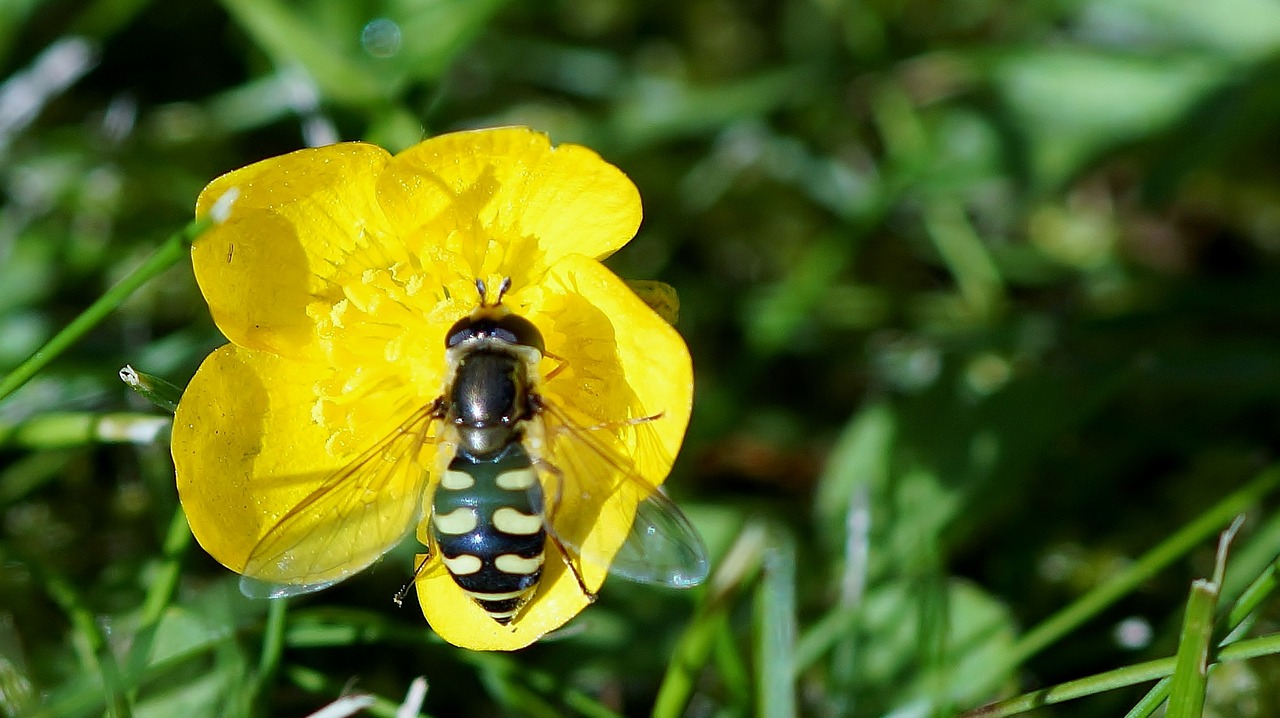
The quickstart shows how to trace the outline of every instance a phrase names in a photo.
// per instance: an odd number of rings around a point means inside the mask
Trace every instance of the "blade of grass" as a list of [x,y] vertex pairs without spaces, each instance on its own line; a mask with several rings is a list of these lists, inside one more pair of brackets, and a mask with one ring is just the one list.
[[621,715],[585,693],[575,689],[571,689],[563,691],[563,699],[566,706],[586,718],[621,718]]
[[289,648],[310,648],[343,647],[358,643],[381,643],[389,645],[419,647],[423,645],[443,645],[442,639],[420,622],[416,624],[393,620],[383,613],[369,610],[317,606],[294,610],[285,632],[285,645]]
[[258,666],[248,691],[249,703],[260,703],[263,712],[267,711],[266,698],[269,693],[268,688],[279,670],[285,639],[286,621],[288,605],[288,600],[283,597],[269,601],[267,617],[263,631],[262,644]]
[[[347,647],[356,644],[381,644],[420,648],[424,645],[444,645],[438,635],[428,629],[389,620],[384,614],[372,611],[324,608],[306,608],[293,613],[283,636],[284,645],[293,648]],[[565,712],[546,703],[547,698],[562,700],[565,706],[581,715],[597,718],[618,718],[617,714],[584,692],[566,685],[562,677],[551,672],[534,669],[516,662],[508,655],[466,651],[453,651],[454,659],[476,668],[482,679],[503,697],[528,702],[520,708],[540,711],[544,708],[562,716]]]
[[262,651],[258,670],[259,680],[264,681],[274,675],[279,666],[282,652],[287,612],[287,599],[275,599],[270,602],[266,625],[264,630]]
[[125,662],[127,675],[132,676],[141,675],[149,659],[156,632],[166,609],[174,597],[181,572],[181,561],[193,539],[184,514],[180,508],[172,516],[162,547],[162,563],[149,582],[143,606],[139,625]]
[[[962,714],[960,718],[999,718],[1013,715],[1037,708],[1171,676],[1176,664],[1176,657],[1168,657],[1121,668],[1049,687],[977,708]],[[1280,654],[1280,633],[1238,642],[1220,650],[1210,666],[1220,663]]]
[[119,375],[122,381],[140,395],[155,405],[171,414],[175,412],[182,393],[180,388],[158,377],[137,370],[129,364],[120,370]]
[[1228,635],[1223,642],[1223,646],[1234,641],[1236,631],[1280,585],[1280,556],[1273,563],[1248,586],[1231,608],[1226,617],[1225,624]]
[[0,448],[17,448],[43,450],[77,447],[95,443],[119,443],[150,444],[166,433],[172,423],[169,417],[135,413],[118,413],[102,414],[86,412],[60,412],[43,414],[15,424],[0,425]]
[[802,671],[812,665],[845,636],[850,635],[859,620],[861,612],[861,605],[839,606],[824,614],[807,628],[796,645],[796,671]]
[[31,710],[41,699],[40,692],[33,681],[23,645],[11,613],[0,610],[0,713],[9,717],[29,714]]
[[346,718],[374,705],[375,701],[372,696],[365,694],[351,694],[342,696],[318,710],[310,714],[305,718]]
[[932,203],[927,209],[925,219],[927,231],[935,247],[955,279],[961,295],[976,317],[990,317],[997,311],[1004,301],[1004,281],[983,240],[973,228],[960,205],[952,200]]
[[170,237],[136,269],[102,295],[70,323],[56,334],[31,356],[0,381],[0,399],[4,398],[25,384],[41,370],[98,324],[135,291],[147,282],[187,256],[190,245],[210,224],[210,220],[202,218],[189,223],[184,229]]
[[1237,606],[1245,593],[1259,577],[1266,574],[1275,562],[1280,548],[1280,512],[1272,512],[1268,515],[1260,516],[1250,522],[1250,531],[1233,546],[1231,565],[1222,583],[1222,599],[1223,605]]
[[773,532],[772,544],[764,553],[761,573],[762,579],[757,587],[755,599],[755,661],[757,681],[757,715],[769,718],[789,718],[796,715],[795,669],[796,633],[796,547],[790,535],[780,528]]
[[[1277,575],[1280,570],[1280,558],[1276,558],[1244,589],[1228,611],[1222,622],[1221,631],[1227,635],[1218,643],[1220,649],[1239,641],[1246,620],[1276,588],[1280,583],[1277,579]],[[1165,678],[1158,683],[1126,714],[1125,718],[1149,718],[1169,697],[1172,683],[1171,679]]]
[[563,678],[550,672],[535,669],[513,660],[509,655],[463,651],[458,654],[459,660],[468,663],[480,671],[482,678],[497,681],[501,694],[511,699],[528,703],[522,709],[532,710],[535,714],[545,707],[559,716],[565,715],[565,711],[551,705],[548,700],[553,699],[562,701],[564,706],[587,718],[621,718],[618,714],[582,691],[566,685]]
[[0,472],[0,508],[4,508],[24,498],[45,484],[62,477],[66,466],[72,462],[71,456],[64,452],[35,452],[14,460]]
[[[847,425],[830,458],[815,503],[823,537],[844,537],[832,547],[844,554],[840,569],[838,599],[836,605],[802,633],[797,643],[795,667],[798,675],[828,652],[832,652],[833,677],[838,681],[851,679],[856,674],[852,667],[858,659],[857,625],[861,618],[870,562],[872,495],[886,484],[896,431],[896,416],[885,404],[875,404],[865,408]],[[842,695],[851,697],[852,690],[839,690]]]
[[519,670],[508,662],[499,657],[484,655],[468,662],[479,669],[479,676],[490,696],[506,709],[516,715],[552,718],[563,718],[563,711],[550,703],[541,695],[526,685],[519,675]]
[[1219,587],[1211,581],[1199,579],[1193,582],[1177,652],[1168,712],[1169,718],[1197,718],[1202,714],[1208,677],[1208,655],[1212,637],[1213,617],[1217,604]]
[[926,561],[928,573],[920,577],[917,588],[918,598],[919,635],[917,647],[925,691],[936,715],[953,715],[955,711],[947,689],[951,682],[947,640],[950,632],[950,598],[948,594],[945,574],[935,545],[927,549],[931,555]]
[[[1280,583],[1277,579],[1277,574],[1280,569],[1280,558],[1273,558],[1272,562],[1242,591],[1224,618],[1222,632],[1227,634],[1218,644],[1220,649],[1238,641],[1246,627],[1245,622],[1249,617],[1274,590]],[[1162,679],[1139,701],[1126,713],[1125,718],[1148,718],[1160,708],[1170,696],[1172,685],[1172,679],[1167,677]]]
[[[155,636],[166,609],[174,598],[181,573],[181,562],[193,540],[184,512],[179,506],[172,516],[162,544],[162,562],[149,583],[141,614],[138,628],[126,659],[126,676],[141,676],[148,662]],[[126,367],[119,372],[123,381],[171,413],[176,409],[176,397],[181,391],[172,385]],[[131,699],[137,699],[136,684],[130,694]]]
[[1198,580],[1193,582],[1176,658],[1175,670],[1172,681],[1168,715],[1172,718],[1199,718],[1203,712],[1208,680],[1208,659],[1213,637],[1214,622],[1231,543],[1245,520],[1243,515],[1238,515],[1231,525],[1221,536],[1219,540],[1213,577],[1209,580]]
[[48,593],[71,620],[76,637],[82,648],[82,660],[91,675],[100,681],[106,696],[106,713],[111,718],[129,718],[132,714],[129,698],[122,681],[119,668],[103,634],[92,614],[69,583],[59,577],[33,566],[33,571],[39,575]]
[[1280,482],[1280,466],[1273,465],[1264,470],[1249,482],[1197,517],[1169,538],[1149,551],[1111,580],[1098,586],[1024,634],[999,664],[994,664],[982,681],[981,693],[995,689],[994,684],[1029,659],[1075,630],[1202,542],[1234,517],[1275,489]]
[[726,709],[745,715],[749,708],[752,698],[750,669],[747,661],[736,639],[729,617],[722,613],[717,621],[716,638],[713,649],[714,663],[726,697],[724,701]]
[[1169,695],[1172,680],[1168,676],[1160,680],[1125,716],[1125,718],[1147,718],[1156,712],[1165,702]]
[[336,49],[331,40],[314,26],[315,18],[287,3],[274,1],[222,0],[222,4],[230,15],[280,67],[301,64],[330,99],[355,104],[384,102],[389,89],[388,77],[379,75],[363,57]]
[[745,527],[716,569],[702,603],[678,641],[659,688],[652,714],[653,718],[680,718],[693,692],[697,677],[706,663],[714,646],[717,629],[737,594],[753,581],[759,569],[767,538],[767,532],[763,524],[752,522]]
[[[125,676],[123,683],[130,687],[145,689],[160,682],[191,675],[193,670],[207,670],[208,658],[227,648],[237,650],[242,634],[252,630],[257,618],[227,625],[226,631],[212,631],[147,664],[142,673]],[[101,676],[90,669],[76,679],[49,696],[37,711],[25,716],[25,718],[62,718],[102,713],[106,696]],[[243,712],[237,714],[231,706],[221,713],[226,716],[247,715]],[[248,672],[240,669],[235,675],[242,676]],[[192,665],[197,661],[201,662],[199,667]],[[234,696],[230,696],[230,702],[234,703]]]
[[395,718],[415,718],[420,712],[428,690],[428,684],[425,676],[418,676],[412,681],[404,699],[397,711]]

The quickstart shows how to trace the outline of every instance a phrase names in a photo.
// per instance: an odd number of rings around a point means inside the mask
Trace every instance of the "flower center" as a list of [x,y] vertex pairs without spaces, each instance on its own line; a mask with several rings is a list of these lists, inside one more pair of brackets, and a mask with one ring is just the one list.
[[315,385],[316,398],[312,410],[313,419],[331,432],[326,449],[337,458],[367,449],[369,444],[393,431],[418,409],[434,400],[443,391],[442,362],[445,329],[449,318],[463,311],[452,290],[433,278],[433,272],[408,259],[382,268],[367,269],[331,279],[331,291],[312,302],[307,311],[315,322],[321,359],[331,368],[326,377]]

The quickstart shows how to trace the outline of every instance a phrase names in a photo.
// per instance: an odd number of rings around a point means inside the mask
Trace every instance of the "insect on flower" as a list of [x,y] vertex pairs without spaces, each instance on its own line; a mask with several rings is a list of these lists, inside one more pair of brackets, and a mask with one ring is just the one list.
[[627,177],[584,147],[549,145],[545,137],[521,127],[441,135],[393,156],[359,142],[302,151],[252,165],[217,179],[202,193],[196,212],[207,214],[228,191],[237,193],[225,219],[195,244],[192,264],[216,322],[232,343],[212,353],[191,381],[176,414],[173,443],[180,495],[195,537],[220,562],[243,575],[241,589],[250,596],[284,597],[323,589],[368,567],[413,531],[428,550],[416,559],[413,582],[424,614],[439,634],[455,644],[478,649],[518,649],[565,622],[592,601],[607,572],[640,581],[680,587],[698,584],[708,572],[705,551],[693,527],[658,488],[669,470],[688,420],[692,386],[688,352],[678,334],[597,261],[629,240],[639,222],[639,198]]

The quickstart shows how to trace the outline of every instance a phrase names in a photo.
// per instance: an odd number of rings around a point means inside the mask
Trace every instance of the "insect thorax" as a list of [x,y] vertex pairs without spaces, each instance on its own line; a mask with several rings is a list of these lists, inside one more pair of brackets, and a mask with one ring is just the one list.
[[510,348],[502,346],[480,346],[467,351],[458,358],[453,382],[449,390],[447,421],[455,427],[460,450],[480,459],[492,456],[520,438],[519,424],[533,415],[530,397],[530,382],[526,360]]

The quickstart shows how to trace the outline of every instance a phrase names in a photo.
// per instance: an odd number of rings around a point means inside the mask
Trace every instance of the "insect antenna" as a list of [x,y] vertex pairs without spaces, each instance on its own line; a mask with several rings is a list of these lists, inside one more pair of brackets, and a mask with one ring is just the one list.
[[513,284],[509,276],[503,278],[498,288],[496,298],[490,303],[488,299],[488,289],[483,279],[477,278],[475,284],[480,300],[480,307],[496,307],[500,305],[504,296],[510,289]]

